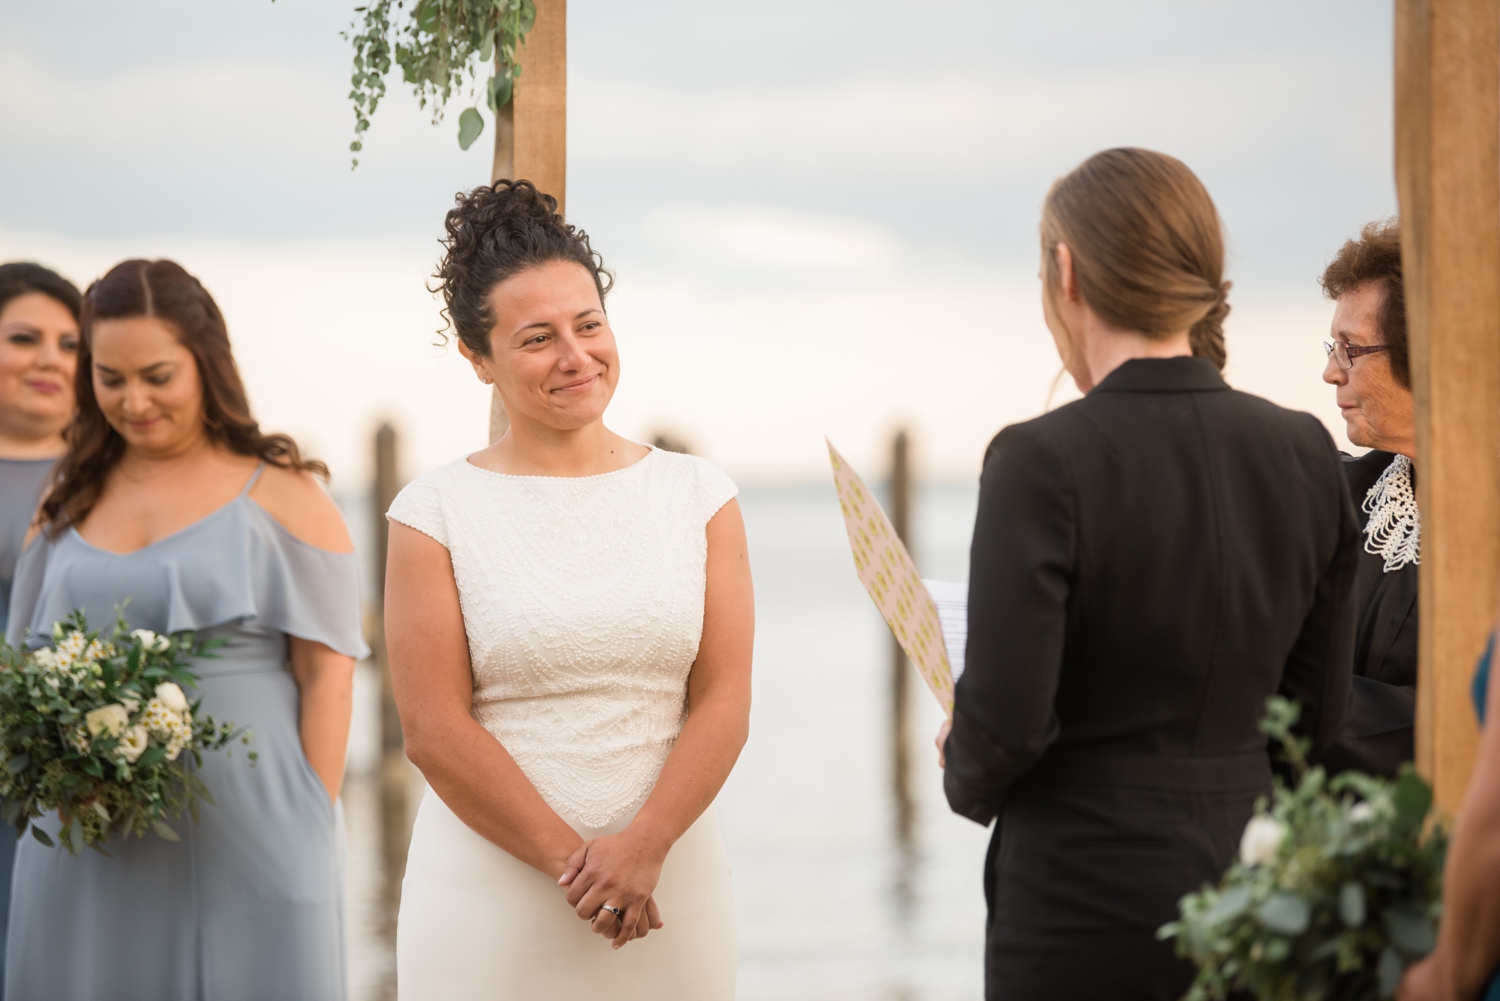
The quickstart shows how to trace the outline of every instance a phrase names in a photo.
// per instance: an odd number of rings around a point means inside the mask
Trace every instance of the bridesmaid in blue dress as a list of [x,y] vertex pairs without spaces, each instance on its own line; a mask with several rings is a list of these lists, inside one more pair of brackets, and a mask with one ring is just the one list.
[[[79,414],[54,485],[41,507],[42,529],[18,564],[8,632],[12,643],[46,638],[54,621],[81,607],[94,627],[108,625],[121,602],[131,626],[163,632],[191,629],[229,643],[196,666],[205,711],[254,729],[254,767],[243,749],[205,756],[201,774],[218,803],[174,824],[182,839],[111,839],[108,858],[88,851],[76,858],[27,838],[18,850],[7,947],[6,997],[31,1001],[90,999],[177,1001],[345,998],[343,832],[338,802],[351,709],[353,659],[363,656],[355,559],[341,515],[313,476],[325,468],[302,458],[291,438],[262,433],[250,414],[221,315],[203,286],[172,261],[128,261],[114,268],[85,294],[77,390]],[[39,825],[55,834],[55,816]]]
[[[73,388],[79,337],[80,294],[70,281],[50,270],[34,263],[14,262],[0,265],[0,634],[4,633],[16,562],[55,462],[66,450],[65,431],[73,418],[74,396]],[[0,823],[0,942],[4,936],[16,839],[14,829]],[[3,953],[0,949],[0,983],[3,979]]]

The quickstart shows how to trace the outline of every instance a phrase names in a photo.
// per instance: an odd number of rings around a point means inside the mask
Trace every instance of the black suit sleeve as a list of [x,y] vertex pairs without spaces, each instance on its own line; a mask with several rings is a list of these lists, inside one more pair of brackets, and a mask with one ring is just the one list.
[[1314,601],[1284,668],[1280,693],[1299,702],[1303,711],[1295,731],[1311,741],[1311,758],[1317,759],[1338,741],[1350,705],[1355,636],[1356,582],[1361,532],[1345,478],[1340,474],[1337,482],[1339,510],[1336,548],[1316,587]]
[[971,553],[966,668],[958,683],[952,729],[945,747],[945,792],[953,811],[986,825],[998,814],[1009,786],[1032,766],[1058,735],[1059,725],[1054,706],[1063,652],[1068,604],[1076,558],[1076,502],[1063,457],[1037,439],[1037,432],[1022,425],[1005,429],[991,444],[985,462]]

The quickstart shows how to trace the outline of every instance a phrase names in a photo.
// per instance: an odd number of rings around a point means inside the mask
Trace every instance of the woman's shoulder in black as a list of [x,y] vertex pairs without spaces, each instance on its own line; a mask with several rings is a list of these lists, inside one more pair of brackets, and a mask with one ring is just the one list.
[[1362,499],[1379,477],[1390,465],[1396,457],[1394,453],[1377,450],[1372,450],[1360,456],[1343,455],[1343,467],[1349,483],[1351,495]]

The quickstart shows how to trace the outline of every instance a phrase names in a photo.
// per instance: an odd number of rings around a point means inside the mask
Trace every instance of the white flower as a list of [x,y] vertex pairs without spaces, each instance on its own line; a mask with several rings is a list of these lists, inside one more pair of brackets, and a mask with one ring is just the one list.
[[1354,824],[1366,823],[1375,819],[1376,815],[1376,809],[1372,804],[1366,801],[1361,801],[1353,806],[1350,810],[1348,816],[1349,821]]
[[1286,829],[1282,823],[1268,815],[1257,815],[1250,820],[1245,829],[1240,842],[1240,857],[1243,864],[1248,867],[1257,866],[1274,858],[1286,835]]
[[134,698],[126,697],[120,699],[120,704],[125,707],[127,713],[134,715],[140,706],[139,700]]
[[102,736],[117,737],[129,722],[129,714],[123,705],[111,704],[90,711],[85,716],[85,722],[90,733],[96,737]]
[[133,763],[143,754],[148,745],[148,733],[144,727],[138,725],[125,731],[121,736],[118,752],[125,761]]
[[160,635],[150,630],[139,629],[132,632],[131,636],[139,640],[144,650],[148,652],[160,653],[166,651],[170,645],[170,638]]
[[155,695],[162,705],[173,712],[181,714],[188,712],[189,708],[189,703],[181,688],[176,683],[166,682],[156,686]]

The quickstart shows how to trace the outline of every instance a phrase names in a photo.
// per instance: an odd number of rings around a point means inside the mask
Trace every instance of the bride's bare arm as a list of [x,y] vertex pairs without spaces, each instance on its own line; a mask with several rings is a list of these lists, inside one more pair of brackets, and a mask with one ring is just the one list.
[[555,878],[563,873],[567,859],[582,843],[580,837],[549,807],[501,743],[471,716],[472,678],[467,638],[449,552],[442,544],[405,525],[391,521],[385,600],[385,629],[393,689],[402,724],[407,755],[450,809],[470,827],[516,858]]
[[575,873],[569,883],[568,898],[581,918],[592,920],[606,903],[626,911],[623,922],[595,922],[596,930],[613,934],[616,949],[635,936],[641,910],[654,890],[669,849],[711,804],[728,776],[748,736],[754,620],[753,592],[743,521],[737,503],[731,499],[708,523],[704,622],[698,655],[687,682],[688,717],[650,796],[630,825],[619,834],[595,839],[571,858]]

